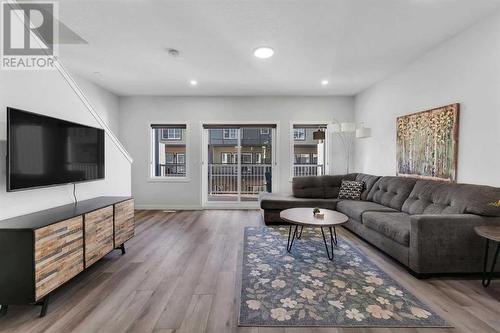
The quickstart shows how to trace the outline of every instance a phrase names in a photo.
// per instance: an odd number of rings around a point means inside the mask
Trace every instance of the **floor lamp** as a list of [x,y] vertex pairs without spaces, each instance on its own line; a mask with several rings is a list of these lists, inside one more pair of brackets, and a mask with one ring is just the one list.
[[350,173],[350,165],[352,148],[355,138],[366,138],[371,136],[371,128],[365,127],[362,122],[358,125],[353,122],[339,122],[335,120],[332,123],[328,124],[328,131],[338,136],[344,148],[347,162],[346,163],[346,173]]

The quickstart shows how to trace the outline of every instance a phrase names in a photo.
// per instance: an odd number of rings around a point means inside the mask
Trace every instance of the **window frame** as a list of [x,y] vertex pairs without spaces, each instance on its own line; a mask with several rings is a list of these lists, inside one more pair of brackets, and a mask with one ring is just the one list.
[[[162,140],[173,141],[182,141],[182,129],[180,128],[163,128],[162,131]],[[174,136],[170,137],[170,133],[173,131],[174,134],[178,131],[176,130],[181,130],[177,133],[180,135],[172,135]],[[163,134],[167,133],[167,135],[166,136]]]
[[[306,128],[293,128],[293,141],[306,141]],[[303,134],[303,138],[296,138],[295,134],[297,133],[301,133]]]
[[[231,152],[221,152],[221,164],[229,165],[233,165],[237,164],[237,153]],[[224,155],[229,157],[229,159],[226,158],[226,160],[229,160],[229,162],[223,162],[223,157]]]
[[255,164],[262,164],[262,153],[255,153]]
[[[222,136],[223,140],[237,140],[238,138],[238,129],[234,128],[225,128],[221,129],[223,130]],[[233,135],[228,135],[228,137],[226,137],[226,133],[230,134],[232,133],[234,134],[234,138]]]
[[[191,168],[190,163],[191,159],[190,128],[190,123],[187,121],[178,121],[160,120],[158,121],[153,121],[147,122],[148,140],[149,148],[149,165],[147,177],[147,182],[190,182],[190,176]],[[185,174],[182,176],[154,176],[155,172],[155,142],[153,125],[157,125],[160,124],[166,127],[172,127],[179,126],[181,139],[165,139],[163,133],[166,128],[161,128],[160,140],[174,141],[176,142],[184,140],[185,152],[179,154],[184,154],[185,164],[184,162],[185,170]],[[176,164],[178,154],[174,154],[174,164]],[[184,129],[184,138],[182,134],[182,129]],[[166,155],[165,157],[165,163],[166,161]]]
[[[252,153],[243,153],[242,151],[241,156],[241,164],[252,164],[253,162],[253,158]],[[244,162],[244,157],[250,157],[250,163]]]
[[[186,153],[177,153],[179,154],[175,154],[176,165],[177,164],[187,164],[185,163],[186,161]],[[180,162],[179,159],[181,156],[183,160],[183,162]]]

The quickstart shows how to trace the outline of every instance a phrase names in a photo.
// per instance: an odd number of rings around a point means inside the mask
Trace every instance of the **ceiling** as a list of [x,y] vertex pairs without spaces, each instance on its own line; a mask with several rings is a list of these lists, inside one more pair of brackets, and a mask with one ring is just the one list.
[[[145,0],[141,1],[119,0],[60,0],[59,17],[66,27],[81,37],[81,42],[60,45],[60,58],[69,69],[121,96],[138,95],[354,95],[398,70],[439,44],[499,8],[500,0],[260,0],[198,0]],[[252,51],[263,44],[275,49],[275,56],[266,60],[256,59]],[[167,47],[180,50],[179,57],[170,57],[166,51]],[[197,87],[190,86],[189,80],[198,80]],[[330,83],[325,86],[320,84],[326,78]]]

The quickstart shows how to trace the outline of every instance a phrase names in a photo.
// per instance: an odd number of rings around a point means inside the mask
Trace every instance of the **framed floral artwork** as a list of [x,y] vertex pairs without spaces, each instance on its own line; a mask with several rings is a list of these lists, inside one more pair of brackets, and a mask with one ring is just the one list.
[[416,113],[398,117],[396,126],[397,130],[397,175],[421,178],[447,180],[445,181],[456,182],[457,166],[458,144],[459,116],[459,103],[448,105]]

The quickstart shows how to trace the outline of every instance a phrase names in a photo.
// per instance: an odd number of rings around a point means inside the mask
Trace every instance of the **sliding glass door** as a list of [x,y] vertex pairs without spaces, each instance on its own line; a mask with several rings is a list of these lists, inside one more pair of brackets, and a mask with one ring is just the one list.
[[204,126],[206,146],[206,166],[204,170],[206,181],[206,202],[210,203],[217,202],[238,202],[257,201],[259,192],[272,191],[273,165],[273,142],[275,127],[268,125],[209,125]]

